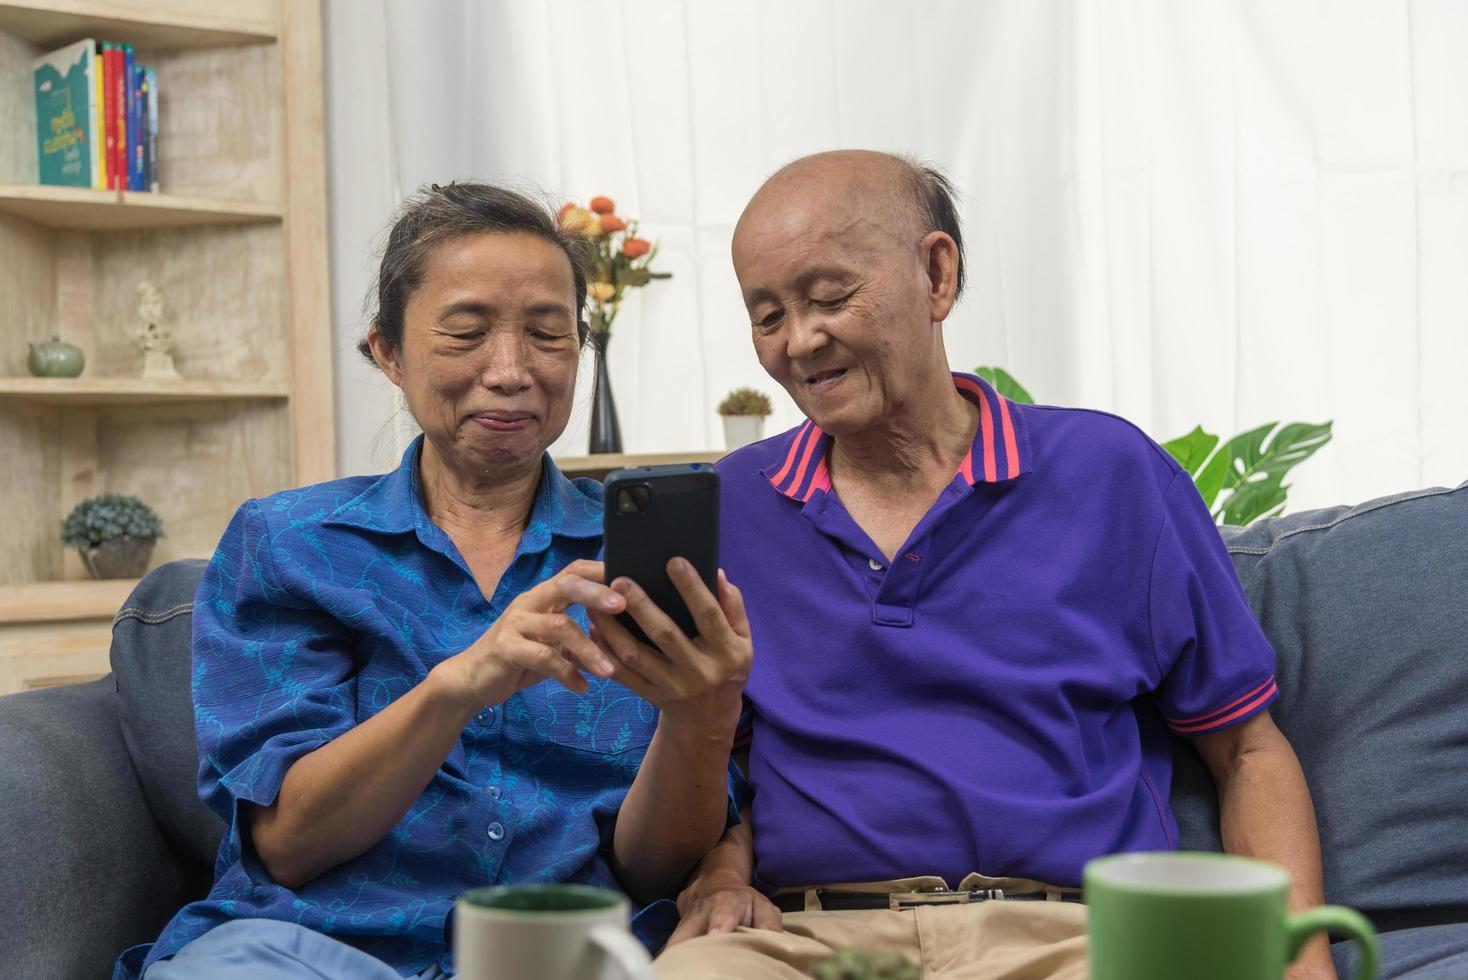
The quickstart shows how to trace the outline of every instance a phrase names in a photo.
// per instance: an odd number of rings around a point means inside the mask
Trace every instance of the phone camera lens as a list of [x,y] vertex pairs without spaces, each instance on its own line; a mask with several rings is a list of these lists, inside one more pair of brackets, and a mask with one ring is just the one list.
[[644,513],[649,509],[651,500],[651,490],[646,484],[620,488],[617,495],[617,508],[619,513],[626,514],[639,514]]

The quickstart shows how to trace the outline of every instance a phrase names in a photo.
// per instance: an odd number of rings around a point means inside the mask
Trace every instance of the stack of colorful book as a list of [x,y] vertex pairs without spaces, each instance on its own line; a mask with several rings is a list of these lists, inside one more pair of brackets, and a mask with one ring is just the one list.
[[89,37],[35,60],[34,69],[40,184],[157,192],[158,85],[155,69],[135,65],[133,46],[95,41]]

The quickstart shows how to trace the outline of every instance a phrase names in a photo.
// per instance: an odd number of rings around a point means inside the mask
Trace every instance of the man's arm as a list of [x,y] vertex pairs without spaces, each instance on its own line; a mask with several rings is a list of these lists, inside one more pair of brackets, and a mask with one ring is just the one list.
[[[1223,847],[1227,853],[1264,859],[1285,867],[1291,876],[1290,909],[1296,911],[1324,904],[1320,845],[1314,809],[1298,758],[1266,711],[1235,727],[1195,737],[1194,743],[1211,772],[1219,794]],[[1311,938],[1288,973],[1289,980],[1337,980],[1325,935]]]

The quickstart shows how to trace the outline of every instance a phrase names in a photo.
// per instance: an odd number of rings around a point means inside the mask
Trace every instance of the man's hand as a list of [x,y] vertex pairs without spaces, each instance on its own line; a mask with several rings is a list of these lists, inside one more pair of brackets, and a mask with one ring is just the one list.
[[757,890],[734,877],[696,879],[676,900],[682,921],[668,941],[668,947],[699,936],[729,933],[741,926],[776,931],[783,929],[781,912],[770,900]]
[[716,594],[707,588],[690,563],[681,557],[668,562],[667,573],[696,621],[700,636],[690,639],[667,614],[657,607],[644,590],[630,579],[620,578],[610,584],[618,598],[624,598],[626,609],[652,642],[651,646],[640,643],[607,609],[587,606],[593,626],[591,636],[607,659],[616,665],[611,677],[659,709],[661,721],[687,733],[711,733],[727,739],[733,736],[742,706],[742,692],[754,659],[750,627],[740,591],[719,570]]

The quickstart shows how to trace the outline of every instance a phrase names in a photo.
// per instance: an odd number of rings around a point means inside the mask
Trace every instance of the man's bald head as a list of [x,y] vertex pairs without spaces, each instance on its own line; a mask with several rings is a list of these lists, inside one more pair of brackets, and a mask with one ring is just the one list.
[[[917,240],[934,231],[940,231],[952,238],[959,254],[955,300],[961,295],[965,280],[962,236],[951,182],[940,170],[907,157],[869,150],[838,150],[814,154],[796,160],[779,169],[759,188],[740,218],[740,227],[751,221],[765,221],[789,209],[794,202],[807,202],[818,196],[840,199],[892,228],[893,232]],[[736,249],[739,230],[736,226]]]

